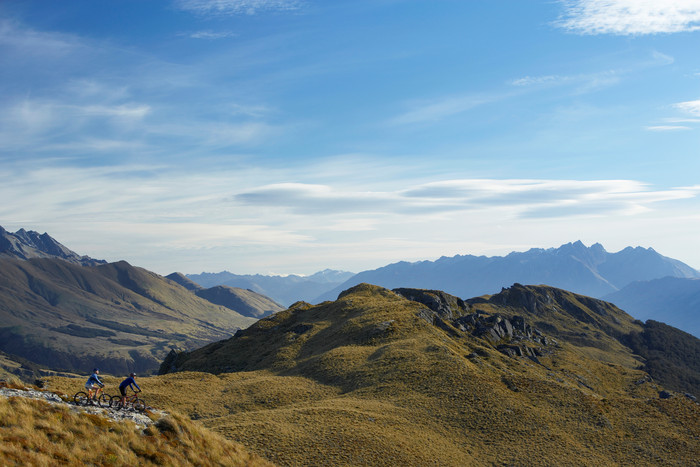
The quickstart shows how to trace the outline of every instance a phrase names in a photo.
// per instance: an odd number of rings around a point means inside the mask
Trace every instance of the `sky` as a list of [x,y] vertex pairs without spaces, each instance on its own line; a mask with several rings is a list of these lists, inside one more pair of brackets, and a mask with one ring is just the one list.
[[309,274],[328,268],[357,272],[399,261],[430,260],[460,254],[498,256],[535,247],[548,248],[579,240],[588,245],[599,242],[610,252],[641,245],[700,269],[700,0],[176,0],[64,1],[2,0],[0,8],[0,226],[13,232],[21,228],[47,233],[77,253],[111,261],[123,260],[161,274],[229,271],[240,274]]

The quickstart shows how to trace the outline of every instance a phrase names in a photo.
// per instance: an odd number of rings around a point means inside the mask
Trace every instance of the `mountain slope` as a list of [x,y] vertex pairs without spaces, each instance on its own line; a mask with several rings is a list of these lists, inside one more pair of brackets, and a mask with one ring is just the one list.
[[[149,379],[150,391],[229,437],[243,440],[256,452],[284,465],[429,465],[563,465],[694,464],[700,454],[699,406],[685,395],[662,392],[665,388],[640,369],[642,358],[620,340],[644,332],[643,325],[609,303],[549,287],[514,286],[495,296],[464,301],[436,290],[399,289],[394,292],[363,283],[342,293],[337,300],[314,306],[302,302],[262,320],[233,337],[188,353],[170,354],[160,369],[167,374]],[[173,387],[207,391],[208,401],[185,400],[172,392]]]
[[182,287],[158,275],[122,262],[92,266],[79,266],[60,259],[37,258],[28,260],[0,259],[0,350],[25,358],[49,368],[85,372],[96,366],[107,372],[149,371],[154,369],[171,348],[192,348],[230,335],[240,328],[250,325],[254,320],[201,299]]
[[191,291],[196,291],[202,289],[203,287],[191,280],[183,274],[178,272],[174,272],[176,273],[169,274],[166,278],[175,282],[182,286]]
[[183,274],[179,273],[173,273],[165,277],[174,281],[193,292],[198,296],[212,303],[223,306],[237,312],[244,316],[259,318],[266,316],[285,308],[266,296],[247,289],[225,286],[214,286],[209,288],[205,288],[196,283]]
[[260,318],[282,310],[285,308],[263,295],[249,290],[224,286],[216,286],[206,289],[200,289],[195,292],[197,296],[215,304],[220,305],[235,311],[241,315],[256,318]]
[[10,233],[0,226],[0,258],[15,258],[19,259],[42,258],[58,258],[75,264],[86,265],[106,264],[106,261],[93,259],[87,256],[81,256],[61,244],[46,233],[40,234],[34,231],[28,231],[21,229],[14,233]]
[[659,279],[633,282],[620,290],[605,296],[605,299],[615,303],[640,320],[652,319],[663,322],[681,329],[692,334],[696,337],[700,337],[700,280],[674,277],[666,277]]
[[495,293],[502,288],[514,283],[544,284],[595,297],[602,297],[634,281],[670,276],[693,278],[700,278],[699,272],[676,260],[662,256],[652,249],[628,248],[616,253],[608,253],[599,243],[587,248],[581,241],[564,245],[555,249],[534,249],[524,252],[513,252],[504,257],[466,256],[444,257],[434,261],[423,261],[414,263],[400,262],[374,270],[361,272],[330,291],[319,296],[314,302],[335,299],[341,291],[363,282],[375,284],[388,288],[407,287],[437,289],[462,297],[468,297]]

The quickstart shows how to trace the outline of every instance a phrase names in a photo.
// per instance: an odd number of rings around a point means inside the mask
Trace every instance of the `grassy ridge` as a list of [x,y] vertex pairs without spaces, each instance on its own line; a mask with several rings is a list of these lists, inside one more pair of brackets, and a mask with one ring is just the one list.
[[67,407],[52,405],[42,401],[14,397],[8,398],[0,397],[0,464],[7,466],[18,465],[168,465],[177,466],[200,465],[241,466],[265,466],[271,464],[249,453],[240,446],[200,427],[181,415],[174,415],[161,419],[143,431],[130,422],[115,422],[98,415],[71,412]]
[[[660,400],[661,386],[649,379],[630,352],[603,332],[599,325],[626,330],[639,326],[621,312],[575,296],[554,297],[546,288],[538,290],[545,306],[529,318],[545,322],[565,336],[586,332],[586,338],[571,343],[561,337],[536,359],[508,357],[485,340],[460,333],[448,324],[439,327],[423,319],[424,306],[377,287],[361,285],[343,294],[337,301],[314,306],[302,303],[257,323],[240,335],[181,356],[173,365],[184,371],[139,380],[149,400],[158,407],[173,407],[280,465],[597,465],[693,465],[700,456],[700,409],[683,395]],[[482,305],[522,314],[524,310],[484,300]],[[573,317],[583,312],[591,317],[582,323]],[[52,377],[51,384],[67,384],[70,380]],[[571,308],[576,301],[584,308]]]

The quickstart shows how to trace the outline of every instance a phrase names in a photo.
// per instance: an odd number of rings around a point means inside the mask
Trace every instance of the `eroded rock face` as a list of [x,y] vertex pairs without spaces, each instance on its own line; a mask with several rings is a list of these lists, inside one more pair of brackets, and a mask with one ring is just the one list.
[[[486,340],[504,354],[514,357],[528,357],[534,359],[543,353],[540,346],[550,346],[557,343],[554,339],[545,337],[541,332],[528,324],[523,316],[515,316],[510,319],[499,315],[489,315],[478,312],[472,313],[470,305],[457,297],[440,291],[403,288],[392,290],[402,297],[422,304],[426,307],[418,311],[418,316],[427,322],[453,335],[460,336],[469,335]],[[516,293],[515,303],[533,312],[538,309],[538,303],[531,295]],[[539,307],[551,305],[546,303],[539,303]]]
[[461,299],[457,297],[441,291],[406,288],[393,289],[393,292],[409,300],[421,303],[425,305],[439,316],[443,320],[451,321],[462,316],[469,311],[468,305]]

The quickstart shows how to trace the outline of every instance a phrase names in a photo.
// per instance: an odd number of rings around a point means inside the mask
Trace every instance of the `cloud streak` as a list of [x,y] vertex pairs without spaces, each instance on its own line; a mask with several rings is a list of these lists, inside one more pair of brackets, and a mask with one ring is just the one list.
[[428,123],[435,123],[445,119],[468,111],[480,106],[498,101],[509,97],[513,94],[507,92],[502,95],[455,95],[423,100],[415,100],[407,103],[408,110],[389,120],[389,125],[408,125]]
[[335,189],[327,185],[289,184],[269,185],[235,195],[234,201],[243,205],[274,208],[302,215],[321,214],[330,216],[351,213],[386,215],[405,215],[416,212],[438,214],[460,211],[480,211],[488,209],[497,209],[509,212],[511,216],[531,218],[546,217],[572,217],[586,215],[632,214],[650,210],[655,203],[692,198],[700,192],[698,188],[676,188],[668,190],[653,190],[639,182],[627,180],[592,181],[560,180],[451,180],[424,184],[413,188],[394,191],[356,191]]
[[559,27],[570,32],[587,35],[609,34],[618,35],[640,35],[666,33],[675,33],[700,30],[700,2],[696,0],[674,0],[670,1],[648,0],[562,0],[564,12],[555,24]]
[[214,15],[218,16],[243,15],[255,15],[263,12],[278,11],[293,11],[301,9],[305,2],[297,0],[176,0],[175,5],[180,9],[200,15]]
[[657,125],[655,126],[648,126],[645,128],[649,131],[662,132],[674,131],[678,131],[691,130],[692,128],[687,126],[679,125]]

